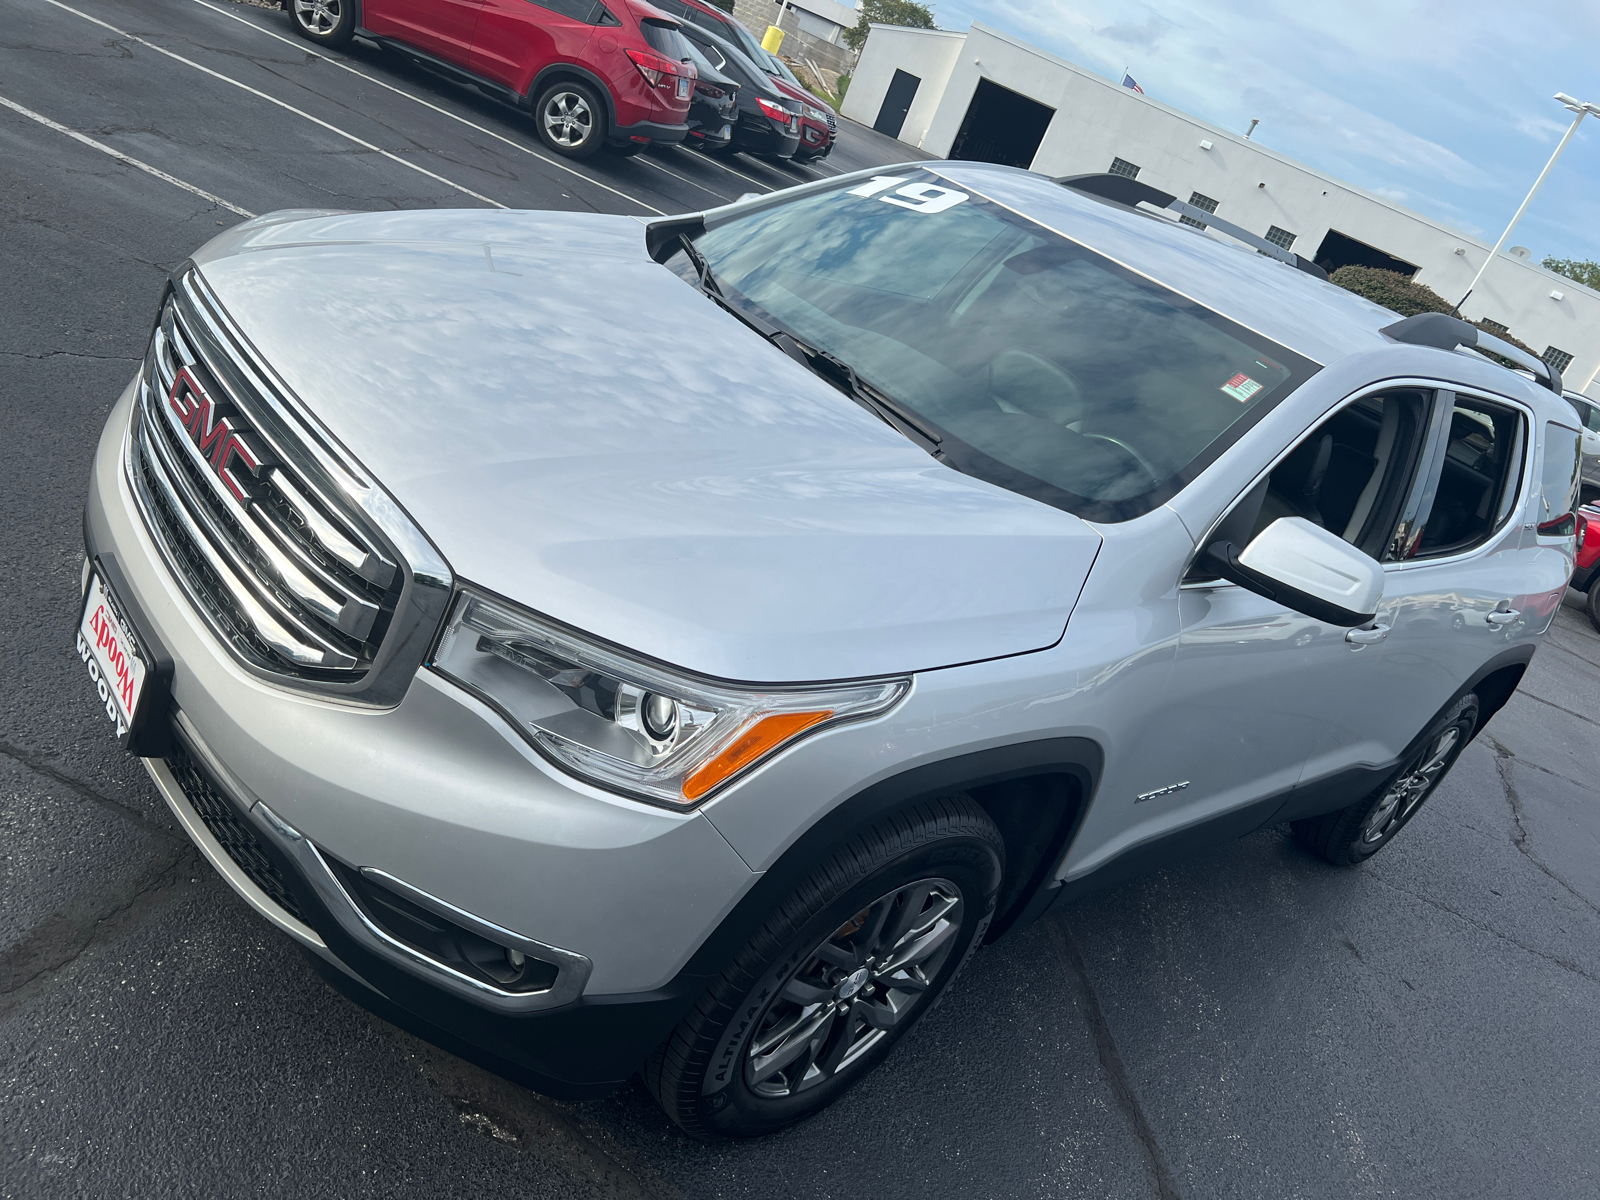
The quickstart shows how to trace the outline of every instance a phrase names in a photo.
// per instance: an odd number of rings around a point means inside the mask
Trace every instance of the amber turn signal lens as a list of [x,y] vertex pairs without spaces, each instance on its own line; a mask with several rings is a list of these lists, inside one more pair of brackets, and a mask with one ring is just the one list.
[[758,720],[737,737],[727,748],[688,776],[683,785],[683,796],[689,800],[697,800],[728,778],[800,733],[832,716],[832,709],[823,711],[773,714]]

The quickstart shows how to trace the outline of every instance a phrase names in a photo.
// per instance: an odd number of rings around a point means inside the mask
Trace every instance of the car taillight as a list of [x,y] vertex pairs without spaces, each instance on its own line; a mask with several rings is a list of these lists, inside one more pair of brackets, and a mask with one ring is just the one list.
[[759,107],[769,118],[787,124],[792,114],[780,105],[758,98],[757,102]]
[[626,53],[650,87],[672,87],[677,77],[685,76],[693,80],[698,74],[692,63],[674,61],[651,51],[632,48],[627,48]]
[[700,81],[696,86],[697,93],[711,99],[722,99],[725,94],[722,89]]

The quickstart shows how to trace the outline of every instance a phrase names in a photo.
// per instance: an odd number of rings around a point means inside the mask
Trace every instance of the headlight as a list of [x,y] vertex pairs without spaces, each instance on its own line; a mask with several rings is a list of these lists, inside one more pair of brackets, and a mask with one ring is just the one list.
[[880,715],[900,700],[911,687],[908,678],[808,688],[749,688],[710,682],[638,660],[548,623],[505,602],[464,590],[457,599],[431,665],[495,707],[538,749],[558,765],[598,785],[656,803],[687,809],[800,736],[835,724]]
[[823,111],[811,105],[803,103],[803,111],[805,116],[812,120],[825,123],[828,115]]

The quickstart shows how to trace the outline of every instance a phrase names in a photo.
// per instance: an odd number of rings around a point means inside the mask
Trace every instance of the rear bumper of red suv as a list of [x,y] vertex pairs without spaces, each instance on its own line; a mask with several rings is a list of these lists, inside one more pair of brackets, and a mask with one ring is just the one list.
[[625,126],[619,125],[612,130],[613,139],[621,141],[631,141],[643,139],[651,142],[667,144],[681,142],[686,139],[690,127],[687,123],[681,124],[670,124],[646,120]]

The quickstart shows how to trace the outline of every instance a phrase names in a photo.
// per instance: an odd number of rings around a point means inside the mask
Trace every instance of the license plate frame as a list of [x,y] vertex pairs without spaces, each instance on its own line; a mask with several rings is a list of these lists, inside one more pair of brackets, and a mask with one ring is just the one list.
[[679,76],[676,82],[676,98],[679,100],[685,100],[690,98],[692,82],[686,77]]
[[92,681],[108,719],[114,723],[118,745],[141,757],[163,757],[170,749],[170,709],[172,662],[164,648],[148,634],[149,622],[129,598],[131,593],[115,560],[107,554],[88,559],[76,633],[76,651]]

